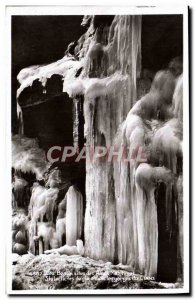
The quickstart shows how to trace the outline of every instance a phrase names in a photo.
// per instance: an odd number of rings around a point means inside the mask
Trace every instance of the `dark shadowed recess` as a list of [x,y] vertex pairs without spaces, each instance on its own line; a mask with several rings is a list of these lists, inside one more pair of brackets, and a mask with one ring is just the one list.
[[155,72],[161,69],[166,68],[169,62],[175,57],[183,55],[183,15],[148,15],[142,17],[142,69],[149,69]]
[[86,29],[80,25],[82,21],[83,16],[12,16],[12,130],[15,134],[18,130],[17,126],[16,105],[16,91],[18,87],[17,75],[21,69],[32,65],[43,64],[47,64],[53,62],[62,58],[67,47],[70,42],[78,40],[80,36],[84,33]]

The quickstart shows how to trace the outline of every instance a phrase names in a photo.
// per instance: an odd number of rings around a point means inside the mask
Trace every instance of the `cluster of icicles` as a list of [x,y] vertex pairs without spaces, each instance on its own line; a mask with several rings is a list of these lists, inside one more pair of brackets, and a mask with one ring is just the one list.
[[[36,253],[36,243],[38,244],[39,254],[43,253],[48,250],[58,248],[65,245],[70,246],[75,246],[77,240],[81,238],[82,234],[83,224],[83,198],[80,192],[73,186],[71,186],[66,194],[65,198],[61,201],[58,207],[58,213],[55,225],[53,215],[55,202],[56,202],[58,194],[58,189],[51,185],[49,189],[39,186],[34,186],[32,192],[30,203],[30,211],[31,219],[29,231],[30,237],[30,243],[29,248],[32,253]],[[79,254],[78,253],[71,253],[73,254]]]
[[[60,203],[57,203],[59,191],[57,177],[58,171],[54,171],[49,177],[45,186],[35,182],[31,188],[31,193],[29,203],[25,203],[25,200],[29,199],[29,194],[27,193],[28,183],[27,181],[17,176],[15,176],[13,187],[13,200],[12,202],[15,213],[12,226],[13,228],[13,251],[21,255],[26,253],[28,251],[35,255],[46,253],[52,249],[62,250],[60,247],[65,245],[65,250],[63,247],[63,253],[70,254],[82,254],[83,250],[82,241],[78,241],[82,238],[83,228],[83,197],[78,188],[73,185],[70,186],[64,198]],[[27,207],[29,211],[25,212],[25,207]],[[55,216],[55,212],[57,209],[57,216]]]
[[[119,261],[132,266],[132,268],[149,275],[156,276],[157,272],[158,254],[158,231],[157,208],[155,197],[155,191],[158,182],[164,182],[166,185],[166,199],[167,221],[167,227],[171,228],[170,224],[172,211],[172,187],[182,190],[182,178],[177,172],[177,159],[182,156],[182,121],[183,109],[182,98],[183,94],[182,85],[182,75],[175,77],[169,70],[158,72],[153,81],[150,91],[136,103],[130,111],[121,127],[116,139],[116,143],[121,143],[128,146],[131,153],[138,147],[143,147],[147,159],[146,163],[133,160],[128,164],[122,161],[116,162],[114,166],[117,220],[118,227],[117,232]],[[182,200],[180,195],[178,210],[178,220],[182,220]],[[179,228],[180,233],[182,230],[182,221],[180,221]],[[180,241],[180,251],[182,254],[182,241]]]

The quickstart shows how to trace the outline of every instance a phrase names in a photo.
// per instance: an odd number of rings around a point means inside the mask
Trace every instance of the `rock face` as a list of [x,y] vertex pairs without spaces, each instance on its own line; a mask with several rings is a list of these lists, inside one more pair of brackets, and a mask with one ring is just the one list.
[[[75,166],[75,162],[69,161],[62,167],[61,163],[49,164],[45,163],[43,168],[37,167],[37,161],[31,156],[32,171],[45,181],[44,187],[36,183],[32,191],[30,206],[30,249],[33,254],[37,254],[33,247],[37,243],[40,254],[51,248],[56,248],[66,243],[72,247],[79,238],[84,239],[85,256],[98,260],[108,261],[125,265],[133,272],[165,281],[174,282],[182,277],[183,250],[182,231],[182,128],[183,103],[182,90],[182,61],[178,58],[166,63],[166,69],[155,72],[148,70],[143,71],[141,64],[142,48],[142,16],[118,16],[100,19],[96,17],[86,16],[83,22],[87,28],[86,32],[77,42],[70,45],[62,59],[47,66],[38,66],[26,68],[19,73],[18,78],[21,85],[18,91],[18,114],[21,133],[31,137],[31,133],[25,125],[29,116],[36,122],[36,112],[31,112],[41,105],[45,117],[50,102],[61,103],[54,113],[60,112],[58,121],[54,121],[55,126],[46,118],[45,124],[49,124],[46,135],[46,127],[40,128],[36,126],[34,134],[39,140],[39,144],[45,149],[54,142],[62,144],[64,134],[64,143],[77,147],[80,151],[85,143],[94,155],[97,146],[107,151],[105,157],[86,155],[86,162],[81,161]],[[54,167],[61,170],[62,177],[52,175]],[[55,142],[55,132],[60,125],[60,134]],[[65,116],[64,128],[61,122]],[[13,167],[20,169],[16,162]],[[66,109],[64,114],[60,108]],[[124,288],[132,286],[128,283]],[[49,173],[45,173],[45,166]],[[63,189],[63,195],[59,194]]]

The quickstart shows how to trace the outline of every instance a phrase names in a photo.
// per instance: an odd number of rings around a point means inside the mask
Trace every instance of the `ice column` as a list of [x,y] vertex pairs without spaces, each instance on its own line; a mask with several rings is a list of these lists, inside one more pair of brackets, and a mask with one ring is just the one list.
[[[128,112],[136,100],[136,80],[139,75],[141,63],[141,16],[116,16],[111,25],[109,31],[102,31],[102,36],[100,33],[95,35],[93,43],[93,53],[87,58],[94,60],[89,65],[90,71],[88,74],[92,77],[104,78],[114,74],[105,86],[94,84],[92,93],[86,92],[84,102],[85,131],[86,143],[89,147],[102,146],[109,148],[114,145],[114,140],[119,126],[125,119]],[[116,234],[117,228],[121,228],[118,222],[116,213],[118,200],[115,194],[115,184],[121,179],[114,180],[114,172],[113,161],[101,160],[92,161],[88,156],[86,159],[86,199],[85,230],[85,254],[96,259],[103,259],[118,262],[118,249],[121,245]],[[127,232],[124,226],[121,229],[121,235],[128,234],[127,245],[129,245],[128,239],[130,238],[132,232]],[[129,215],[125,222],[132,222]],[[96,69],[93,73],[94,62],[95,62]],[[129,189],[129,186],[124,186],[124,190]],[[126,257],[122,262],[127,263]],[[95,61],[95,54],[98,56]],[[97,72],[97,64],[99,67]],[[132,260],[129,257],[128,261]]]
[[71,246],[76,245],[76,240],[82,238],[83,228],[83,198],[81,193],[73,186],[71,186],[68,191],[66,195],[66,245],[67,245]]

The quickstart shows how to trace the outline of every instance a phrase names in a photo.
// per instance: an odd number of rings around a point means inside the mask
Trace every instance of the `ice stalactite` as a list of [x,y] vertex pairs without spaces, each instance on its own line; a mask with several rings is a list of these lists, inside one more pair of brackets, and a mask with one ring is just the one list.
[[46,250],[55,247],[56,249],[59,245],[57,236],[55,232],[54,213],[54,209],[58,198],[58,194],[59,190],[56,188],[51,187],[48,189],[42,186],[37,183],[36,182],[33,187],[30,202],[29,208],[30,228],[30,249],[35,255],[35,248],[34,243],[36,244],[35,236],[37,239],[37,248],[39,249],[39,253],[43,253],[45,249]]
[[[176,78],[169,70],[158,72],[154,79],[149,93],[144,96],[133,106],[121,127],[116,136],[116,144],[128,145],[131,159],[128,163],[122,161],[114,163],[114,168],[115,190],[117,207],[116,211],[118,227],[117,232],[117,239],[119,244],[118,251],[118,258],[120,262],[131,265],[133,270],[152,276],[156,276],[158,267],[158,246],[159,240],[158,235],[159,229],[157,213],[156,194],[156,190],[158,190],[158,183],[163,182],[166,188],[165,197],[165,217],[166,229],[170,237],[169,242],[172,242],[177,216],[177,191],[175,179],[179,175],[178,170],[179,160],[182,156],[182,124],[174,115],[175,108],[175,103],[182,102],[181,95],[181,89],[179,95],[180,99],[175,100],[179,84],[182,90],[181,80]],[[144,157],[138,157],[138,160],[133,157],[133,152],[139,148],[144,150]],[[124,233],[124,227],[129,234]]]
[[80,101],[77,99],[74,100],[73,113],[74,120],[73,125],[73,134],[74,146],[78,148],[79,146],[79,109],[80,111],[79,107]]
[[177,82],[175,90],[173,97],[173,111],[175,118],[177,118],[182,124],[183,118],[183,75],[180,75],[177,80]]
[[[138,222],[138,204],[136,200],[137,193],[135,183],[135,176],[136,168],[139,163],[135,158],[126,163],[123,159],[119,161],[115,160],[114,163],[115,196],[116,198],[116,215],[117,221],[116,238],[118,242],[118,252],[117,254],[119,263],[127,264],[131,266],[134,271],[138,266],[139,255],[138,254],[138,234],[139,229],[137,228]],[[130,156],[132,158],[137,147],[142,147],[144,144],[145,127],[143,121],[139,116],[135,115],[128,115],[126,121],[122,125],[119,131],[116,136],[115,141],[116,145],[122,145],[129,148]]]
[[23,208],[28,206],[29,202],[29,189],[28,182],[22,178],[19,178],[16,174],[14,179],[13,186],[13,195],[16,208],[17,207],[23,207]]
[[[141,17],[137,16],[116,16],[108,31],[101,35],[96,34],[94,37],[94,45],[97,38],[103,40],[101,54],[102,60],[106,61],[102,73],[102,67],[100,67],[98,77],[92,86],[86,90],[84,104],[85,128],[86,144],[93,147],[98,146],[111,147],[114,143],[114,139],[119,125],[122,123],[131,107],[136,100],[136,80],[140,71],[140,63],[141,21]],[[117,226],[114,181],[113,166],[113,161],[101,160],[92,161],[87,156],[86,163],[86,198],[87,202],[85,218],[85,251],[87,255],[96,259],[103,259],[113,261],[118,260],[117,248],[121,245],[117,242],[116,231]],[[93,60],[90,66],[90,77],[98,76],[93,71],[93,65],[95,53],[93,51]],[[93,47],[96,51],[96,55],[100,56],[100,50]],[[100,61],[97,62],[102,66]]]
[[58,207],[58,213],[56,221],[56,233],[59,243],[60,248],[62,246],[66,243],[66,195],[59,204]]
[[81,96],[76,98],[72,101],[74,101],[73,112],[73,135],[74,147],[76,147],[77,151],[83,147],[84,143],[84,124],[83,105],[83,97]]
[[81,238],[82,237],[83,229],[83,197],[81,193],[73,186],[71,186],[68,191],[66,195],[66,244],[70,246],[76,245],[76,240]]
[[19,104],[17,102],[17,109],[18,123],[18,127],[19,127],[18,131],[19,135],[24,135],[24,126],[23,117],[23,113],[21,108]]
[[65,217],[63,218],[57,219],[56,224],[56,235],[58,239],[59,243],[59,246],[61,246],[65,244],[66,242],[66,219]]
[[82,237],[83,231],[83,196],[76,187],[72,186],[68,189],[65,197],[59,204],[57,219],[54,219],[54,208],[58,199],[59,188],[51,188],[48,189],[36,183],[33,188],[29,208],[29,216],[30,220],[29,224],[30,240],[30,251],[35,254],[40,254],[47,250],[51,249],[55,249],[65,244],[69,246],[73,246],[76,245],[76,241]]

